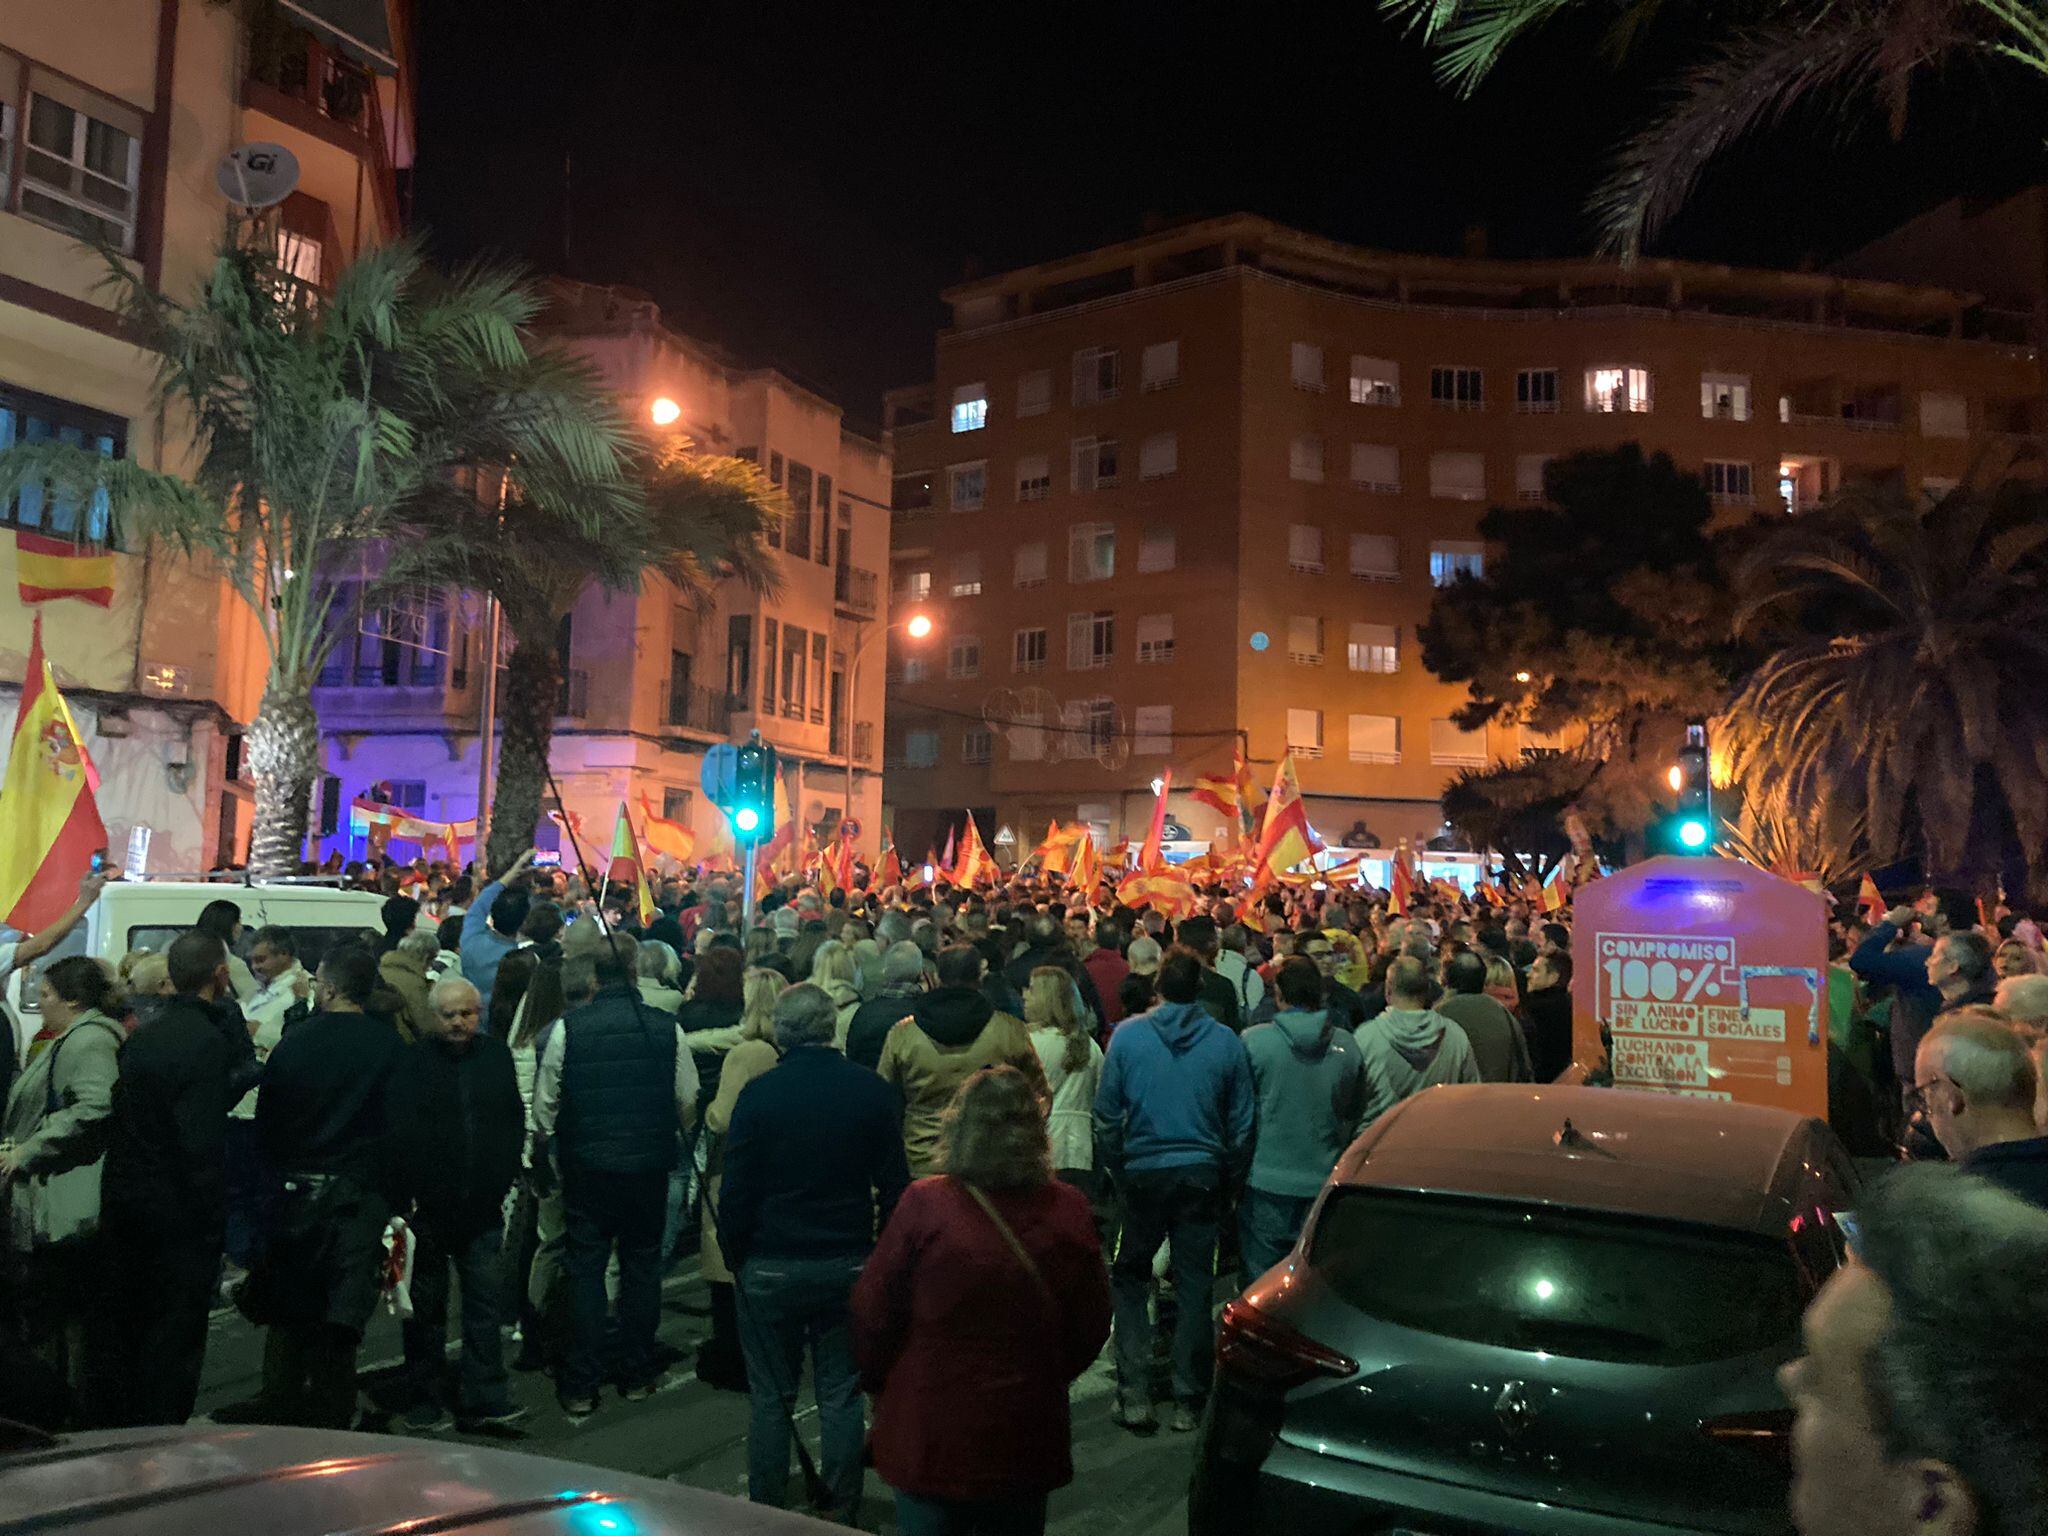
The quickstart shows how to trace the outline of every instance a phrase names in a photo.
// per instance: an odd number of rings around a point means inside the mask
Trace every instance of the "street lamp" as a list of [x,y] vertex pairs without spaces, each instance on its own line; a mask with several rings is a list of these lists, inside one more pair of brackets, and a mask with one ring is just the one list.
[[[901,629],[913,640],[924,640],[934,632],[935,622],[928,613],[919,610],[903,620],[876,627],[870,633],[868,622],[863,619],[848,669],[845,708],[850,715],[858,706],[857,686],[861,662],[869,645],[876,639],[895,629]],[[854,730],[848,721],[844,741],[842,823],[851,818],[854,766]]]
[[666,395],[656,396],[650,404],[649,415],[653,424],[659,427],[667,427],[676,423],[681,417],[682,408],[676,400]]
[[1675,764],[1668,769],[1667,780],[1674,793],[1683,787],[1684,778],[1683,771],[1679,765]]
[[1532,674],[1526,670],[1519,670],[1514,675],[1514,679],[1517,683],[1524,684],[1528,684],[1532,679]]

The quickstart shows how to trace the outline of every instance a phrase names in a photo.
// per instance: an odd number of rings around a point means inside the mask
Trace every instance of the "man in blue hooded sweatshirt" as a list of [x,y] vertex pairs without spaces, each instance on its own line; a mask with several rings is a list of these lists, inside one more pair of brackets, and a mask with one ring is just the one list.
[[1219,1225],[1228,1187],[1242,1176],[1252,1149],[1256,1107],[1251,1072],[1243,1042],[1198,1006],[1204,968],[1194,952],[1175,946],[1160,964],[1159,1006],[1118,1026],[1106,1057],[1094,1110],[1095,1158],[1117,1192],[1121,1232],[1112,1264],[1119,1425],[1141,1431],[1156,1428],[1150,1390],[1151,1332],[1147,1306],[1155,1257],[1162,1242],[1169,1242],[1177,1313],[1173,1342],[1174,1430],[1194,1430],[1210,1378],[1212,1335],[1211,1299]]

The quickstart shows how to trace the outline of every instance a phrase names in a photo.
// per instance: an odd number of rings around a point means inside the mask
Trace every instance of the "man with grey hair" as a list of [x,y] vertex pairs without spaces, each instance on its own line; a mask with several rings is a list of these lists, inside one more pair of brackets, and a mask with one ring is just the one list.
[[886,950],[894,944],[909,940],[912,935],[912,923],[908,914],[893,908],[882,913],[875,923],[874,939]]
[[876,996],[862,1003],[851,1016],[844,1049],[849,1059],[872,1070],[877,1066],[886,1038],[896,1024],[911,1015],[913,1001],[924,988],[926,979],[926,958],[916,944],[907,940],[891,945],[882,957],[881,988]]
[[[1924,1108],[1930,1128],[1947,1152],[1967,1171],[1984,1176],[2037,1205],[2048,1207],[2048,1137],[2040,1136],[2034,1118],[2038,1070],[2025,1042],[2005,1020],[1969,1010],[1940,1016],[1923,1039],[1916,1054],[1916,1076],[1907,1097],[1907,1109]],[[1942,943],[1961,936],[1947,935]]]
[[849,1297],[878,1233],[910,1181],[901,1132],[902,1100],[894,1088],[834,1049],[838,1010],[824,989],[808,983],[790,987],[777,998],[773,1018],[781,1061],[740,1091],[727,1131],[717,1229],[723,1253],[736,1276],[740,1331],[751,1395],[748,1459],[750,1499],[769,1506],[787,1505],[791,1421],[806,1343],[810,1348],[821,1427],[823,1477],[831,1492],[830,1517],[850,1524],[860,1502],[865,1431],[848,1314]]
[[1803,1325],[1804,1353],[1781,1371],[1781,1384],[1793,1407],[1791,1516],[1802,1536],[2037,1536],[2048,1527],[2048,1342],[2048,1214],[1955,1167],[1923,1164],[1902,1167],[1874,1184],[1857,1206],[1853,1262],[1836,1271],[1807,1310]]

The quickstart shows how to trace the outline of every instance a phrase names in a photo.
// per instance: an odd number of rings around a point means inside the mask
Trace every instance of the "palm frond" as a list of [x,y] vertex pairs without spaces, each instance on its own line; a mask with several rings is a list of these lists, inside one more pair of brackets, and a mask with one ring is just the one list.
[[186,479],[148,469],[132,459],[115,459],[75,445],[46,441],[19,443],[0,451],[0,505],[7,505],[25,489],[43,486],[52,499],[82,508],[105,496],[116,541],[128,545],[159,536],[188,552],[228,553],[221,508]]

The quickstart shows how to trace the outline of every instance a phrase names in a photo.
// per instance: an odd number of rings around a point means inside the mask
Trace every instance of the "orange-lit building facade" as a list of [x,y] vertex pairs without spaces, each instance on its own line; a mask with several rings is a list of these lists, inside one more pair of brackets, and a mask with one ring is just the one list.
[[2042,377],[2023,335],[1996,337],[1972,295],[1897,283],[1671,263],[1521,262],[1386,255],[1235,215],[951,289],[932,384],[890,397],[896,487],[891,569],[897,604],[922,603],[936,622],[928,641],[895,640],[888,734],[889,800],[900,842],[918,851],[966,807],[1029,844],[1051,817],[1089,819],[1110,839],[1142,833],[1155,777],[1172,770],[1171,812],[1200,840],[1221,820],[1184,793],[1196,775],[1227,774],[1240,731],[1262,777],[1291,745],[1317,825],[1333,843],[1361,821],[1379,846],[1436,834],[1445,779],[1539,743],[1515,727],[1464,734],[1449,719],[1464,695],[1423,670],[1415,637],[1438,583],[1485,564],[1476,525],[1488,506],[1538,500],[1548,458],[1635,440],[1701,474],[1725,513],[1814,504],[1846,479],[1887,477],[1929,493],[1957,480],[1990,439],[2031,425]]

